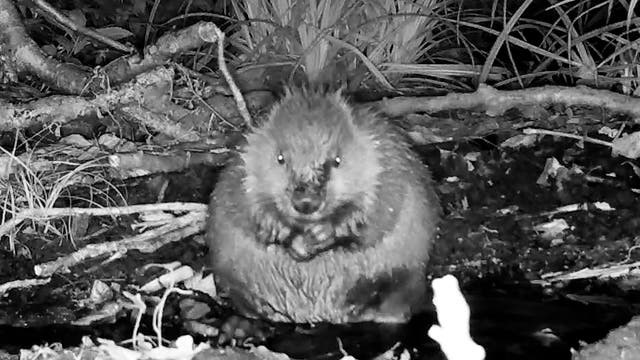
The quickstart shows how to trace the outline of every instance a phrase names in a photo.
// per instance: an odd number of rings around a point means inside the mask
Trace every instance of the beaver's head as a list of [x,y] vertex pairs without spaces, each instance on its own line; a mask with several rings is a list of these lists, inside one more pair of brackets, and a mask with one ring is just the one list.
[[375,201],[380,171],[380,157],[375,136],[354,121],[354,113],[338,93],[327,94],[289,91],[281,102],[274,107],[264,124],[257,130],[248,136],[246,148],[242,155],[246,172],[245,187],[249,202],[257,210],[272,209],[292,224],[318,221],[327,218],[344,207],[356,208],[367,215]]

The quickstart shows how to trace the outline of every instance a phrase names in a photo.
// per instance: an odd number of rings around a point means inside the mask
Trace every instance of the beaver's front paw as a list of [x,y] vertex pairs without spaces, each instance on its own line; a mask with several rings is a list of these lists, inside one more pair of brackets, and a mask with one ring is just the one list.
[[366,219],[364,214],[360,211],[355,211],[350,214],[341,219],[341,220],[335,227],[335,236],[338,238],[347,238],[345,237],[356,238],[361,235],[361,230],[365,223]]
[[291,228],[285,224],[276,217],[264,213],[257,221],[257,238],[261,240],[265,244],[279,244],[284,243],[291,233]]
[[308,228],[302,234],[294,235],[288,247],[289,253],[296,261],[308,261],[320,253],[332,247],[335,243],[335,232],[333,226],[328,223],[319,223],[313,225]]
[[323,245],[331,244],[335,238],[335,230],[332,224],[326,223],[319,223],[312,226],[306,230],[305,235],[308,245],[312,248],[320,247]]

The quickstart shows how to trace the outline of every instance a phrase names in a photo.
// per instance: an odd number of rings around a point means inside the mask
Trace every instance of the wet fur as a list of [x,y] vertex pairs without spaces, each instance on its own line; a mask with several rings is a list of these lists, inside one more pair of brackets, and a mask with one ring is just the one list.
[[[288,93],[269,115],[269,120],[248,137],[245,149],[223,172],[212,197],[207,235],[213,266],[220,286],[230,293],[236,306],[248,316],[264,317],[275,321],[302,322],[405,321],[409,315],[425,304],[425,268],[439,215],[439,204],[432,189],[429,172],[408,148],[404,140],[391,125],[366,109],[354,110],[338,95],[294,90]],[[340,166],[332,170],[326,185],[325,205],[319,212],[300,219],[290,207],[291,168],[300,177],[312,179],[314,169],[324,160],[341,156]],[[296,260],[286,248],[297,244],[318,252],[305,261]],[[276,161],[278,153],[284,154],[287,168]],[[347,244],[339,243],[337,234],[353,240]],[[345,212],[335,216],[337,208]]]

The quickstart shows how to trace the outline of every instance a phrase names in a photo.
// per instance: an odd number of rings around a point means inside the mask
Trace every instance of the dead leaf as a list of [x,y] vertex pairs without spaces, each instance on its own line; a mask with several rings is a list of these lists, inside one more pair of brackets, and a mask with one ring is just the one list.
[[548,186],[549,184],[548,180],[555,177],[560,169],[564,168],[557,159],[553,158],[548,158],[546,161],[544,170],[540,175],[536,182],[538,184],[544,186]]
[[92,143],[82,136],[78,134],[72,134],[70,135],[65,137],[61,139],[60,138],[60,143],[67,145],[73,145],[79,147],[87,147],[92,146]]
[[121,141],[122,140],[113,134],[108,133],[101,136],[100,136],[98,140],[98,144],[106,148],[107,149],[111,150],[115,149],[117,145],[121,142]]
[[209,276],[203,277],[204,273],[200,271],[183,283],[186,289],[198,291],[206,294],[212,297],[216,296],[217,292],[214,279],[212,274],[207,275]]
[[499,145],[504,148],[512,148],[517,149],[523,147],[527,148],[533,146],[537,141],[537,135],[533,134],[526,135],[524,134],[520,134],[507,139]]
[[554,219],[552,221],[536,225],[533,230],[540,232],[540,236],[545,239],[553,240],[554,239],[561,235],[563,231],[569,228],[568,223],[563,219]]
[[640,155],[640,132],[636,132],[631,134],[625,135],[613,140],[612,145],[612,156],[621,155],[628,158],[633,159],[637,159]]
[[125,29],[118,27],[106,27],[97,29],[95,31],[109,38],[114,40],[118,40],[132,36],[133,36],[133,33]]

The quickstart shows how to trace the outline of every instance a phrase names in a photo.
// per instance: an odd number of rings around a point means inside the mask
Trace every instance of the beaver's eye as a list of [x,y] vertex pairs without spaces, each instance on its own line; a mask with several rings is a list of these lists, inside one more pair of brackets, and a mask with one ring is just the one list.
[[283,154],[281,153],[280,152],[277,156],[277,162],[281,165],[283,165],[285,162],[285,158]]
[[336,156],[334,159],[334,163],[333,164],[335,168],[339,167],[342,161],[341,157],[340,156]]

